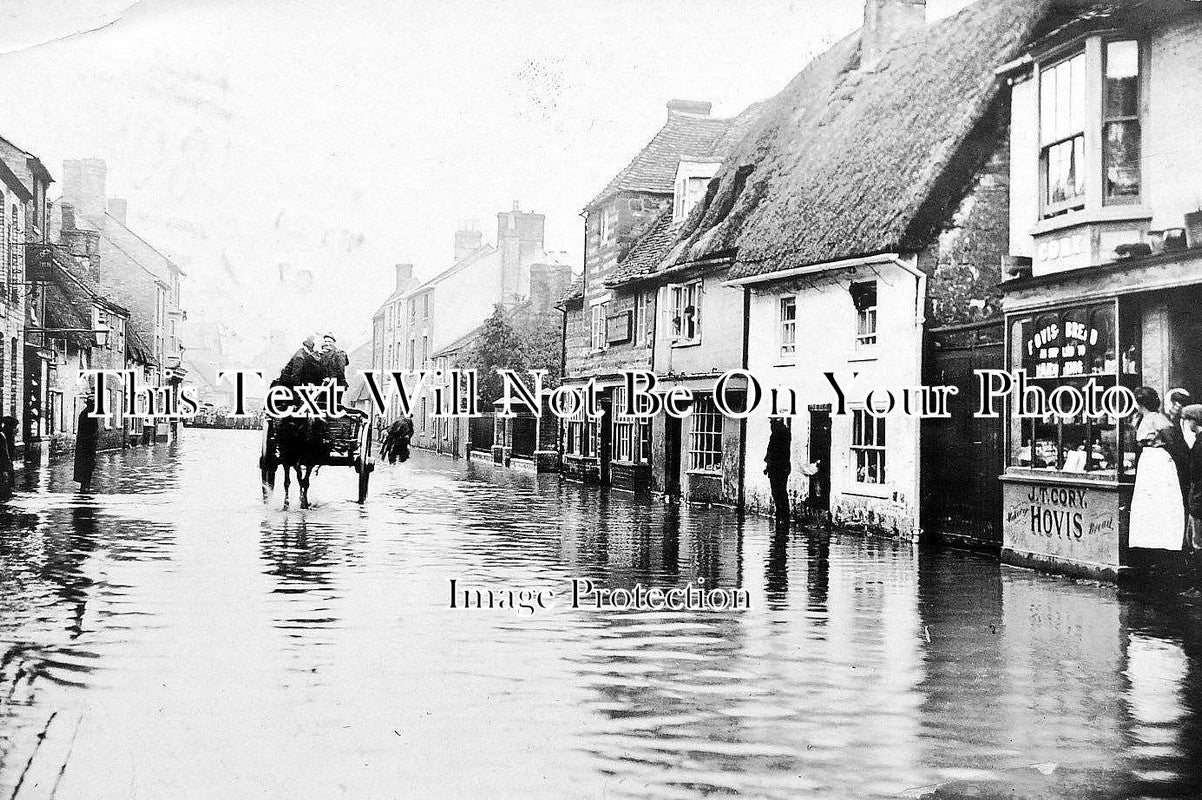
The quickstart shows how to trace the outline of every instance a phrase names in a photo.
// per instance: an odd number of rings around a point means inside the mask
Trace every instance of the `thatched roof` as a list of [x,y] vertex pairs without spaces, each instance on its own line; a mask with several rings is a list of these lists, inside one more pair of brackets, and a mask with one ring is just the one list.
[[609,183],[585,208],[593,208],[618,192],[647,192],[672,195],[677,170],[681,160],[708,160],[732,128],[733,120],[669,111],[667,122],[645,147]]
[[683,263],[734,252],[734,276],[749,276],[793,267],[919,247],[915,233],[930,223],[919,218],[973,127],[985,116],[1001,85],[993,70],[1013,58],[1044,12],[1049,0],[981,0],[956,15],[903,37],[872,71],[859,69],[859,33],[846,37],[807,66],[780,94],[765,103],[761,118],[728,157],[703,202],[687,221],[664,265]]

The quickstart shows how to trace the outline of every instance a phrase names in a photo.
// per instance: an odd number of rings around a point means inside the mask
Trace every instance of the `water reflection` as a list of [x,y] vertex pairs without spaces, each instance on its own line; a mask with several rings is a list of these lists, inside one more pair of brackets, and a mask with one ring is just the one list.
[[[368,505],[356,505],[351,471],[326,469],[314,481],[315,508],[305,512],[262,503],[252,475],[257,438],[234,432],[191,432],[179,446],[120,453],[102,462],[97,495],[80,506],[63,470],[25,477],[37,489],[0,512],[0,792],[5,797],[51,711],[87,709],[57,797],[376,796],[883,797],[1193,797],[1202,792],[1202,618],[1169,600],[1118,595],[1114,589],[1004,568],[983,556],[795,528],[789,531],[724,510],[669,506],[616,492],[423,455],[377,472]],[[606,588],[706,586],[741,587],[751,593],[750,611],[598,611],[566,607],[571,578],[587,578]],[[557,592],[557,608],[537,614],[447,608],[447,579],[487,588],[544,588]],[[232,479],[230,465],[247,464],[246,481]]]

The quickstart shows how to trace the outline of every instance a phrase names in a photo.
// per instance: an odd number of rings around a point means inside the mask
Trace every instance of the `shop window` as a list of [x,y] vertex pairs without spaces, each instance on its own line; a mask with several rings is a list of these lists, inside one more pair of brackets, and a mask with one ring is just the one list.
[[720,472],[722,463],[723,416],[716,407],[711,396],[705,395],[697,398],[694,403],[693,413],[688,417],[691,421],[689,435],[689,467],[690,471],[713,472]]
[[700,340],[700,319],[699,306],[701,290],[701,281],[695,281],[685,284],[671,285],[667,287],[669,294],[669,312],[671,333],[674,341],[680,343],[690,343]]
[[780,326],[779,330],[780,352],[781,358],[787,360],[792,359],[796,352],[796,319],[797,305],[795,297],[781,297],[780,302]]
[[1103,106],[1103,143],[1105,202],[1110,204],[1138,202],[1140,193],[1140,121],[1139,117],[1140,95],[1139,46],[1137,41],[1126,40],[1107,42],[1105,46],[1105,76]]
[[856,349],[871,349],[877,344],[877,285],[875,281],[852,283],[851,292],[856,311]]
[[1043,69],[1040,74],[1040,136],[1044,215],[1050,216],[1083,206],[1085,191],[1085,135],[1086,99],[1085,54],[1080,52],[1073,56]]
[[857,409],[853,411],[852,443],[851,448],[856,482],[864,484],[884,484],[886,480],[886,420],[884,416],[879,417],[873,416],[863,409]]
[[[1116,304],[1111,301],[1100,304],[1059,309],[1017,319],[1012,324],[1012,364],[1024,370],[1032,383],[1049,395],[1061,385],[1085,392],[1090,380],[1102,391],[1120,384],[1132,389],[1139,385],[1138,330],[1127,330],[1121,336],[1116,325]],[[1016,467],[1114,477],[1132,472],[1135,462],[1128,421],[1086,417],[1083,413],[1071,418],[1052,414],[1038,418],[1020,418],[1015,407],[1010,408],[1010,465]]]

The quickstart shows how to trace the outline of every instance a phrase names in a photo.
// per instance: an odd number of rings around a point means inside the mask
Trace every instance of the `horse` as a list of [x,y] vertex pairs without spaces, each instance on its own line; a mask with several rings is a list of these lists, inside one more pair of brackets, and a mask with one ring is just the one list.
[[287,417],[275,421],[276,432],[275,436],[280,464],[284,469],[284,506],[288,506],[292,470],[296,473],[299,490],[301,509],[310,508],[308,496],[310,477],[315,467],[323,463],[329,457],[329,445],[324,436],[325,422],[318,418],[302,417]]

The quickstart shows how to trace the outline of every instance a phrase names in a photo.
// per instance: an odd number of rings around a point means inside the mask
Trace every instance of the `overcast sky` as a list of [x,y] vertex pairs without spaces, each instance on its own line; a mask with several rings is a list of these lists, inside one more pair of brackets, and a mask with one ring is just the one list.
[[[563,251],[578,271],[583,233],[579,210],[659,128],[671,97],[712,100],[716,115],[728,116],[780,90],[814,55],[859,26],[863,10],[859,0],[343,0],[67,0],[0,0],[0,134],[37,154],[57,178],[63,158],[98,156],[109,162],[109,195],[130,200],[130,224],[189,272],[183,298],[190,315],[225,319],[252,341],[270,330],[334,329],[351,346],[367,339],[371,313],[391,290],[393,262],[411,261],[422,278],[450,265],[453,231],[465,220],[478,220],[487,242],[494,238],[495,214],[519,201],[522,208],[547,214],[547,249]],[[943,16],[967,5],[967,0],[930,0],[930,17]]]

